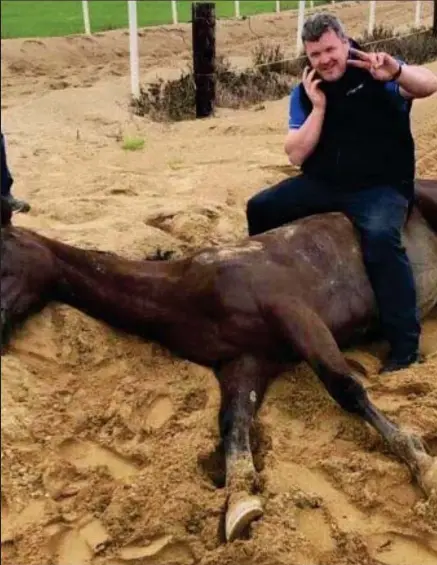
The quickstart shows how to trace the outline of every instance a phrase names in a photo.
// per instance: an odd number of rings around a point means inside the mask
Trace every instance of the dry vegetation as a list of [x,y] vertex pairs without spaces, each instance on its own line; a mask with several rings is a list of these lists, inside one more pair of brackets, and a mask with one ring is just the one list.
[[[299,80],[306,62],[304,57],[294,60],[287,60],[280,45],[261,43],[252,52],[253,66],[243,71],[232,69],[230,62],[224,56],[217,57],[215,80],[216,95],[215,106],[219,108],[243,108],[268,100],[277,100],[287,95],[294,84]],[[161,79],[141,89],[140,99],[132,102],[134,112],[141,116],[148,115],[156,121],[177,121],[195,118],[195,84],[193,72],[191,68],[188,72],[182,73],[179,79],[167,81]],[[403,37],[392,30],[379,25],[371,35],[365,33],[358,41],[365,50],[383,50],[401,58],[410,63],[422,64],[437,58],[437,37],[433,36],[431,30],[419,29],[407,36]]]

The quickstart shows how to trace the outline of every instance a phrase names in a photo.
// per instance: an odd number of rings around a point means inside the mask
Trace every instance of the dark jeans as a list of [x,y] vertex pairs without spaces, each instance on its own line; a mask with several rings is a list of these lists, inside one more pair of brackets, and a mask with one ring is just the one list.
[[314,181],[303,175],[291,179],[287,179],[272,187],[260,192],[250,199],[247,205],[247,215],[249,234],[254,235],[311,214],[333,211],[342,211],[348,216],[360,232],[363,256],[369,278],[373,288],[379,311],[381,326],[384,336],[390,343],[393,355],[403,357],[418,351],[420,331],[419,315],[416,300],[416,289],[411,266],[401,241],[401,234],[407,214],[409,202],[395,187],[383,185],[347,193]]
[[7,166],[4,138],[3,134],[1,132],[1,196],[10,196],[11,188],[13,183],[13,179],[11,174]]

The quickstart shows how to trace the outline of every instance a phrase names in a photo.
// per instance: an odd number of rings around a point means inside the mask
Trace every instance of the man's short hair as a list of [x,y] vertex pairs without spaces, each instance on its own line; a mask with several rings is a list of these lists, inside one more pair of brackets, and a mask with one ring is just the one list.
[[339,18],[332,14],[327,12],[318,12],[309,16],[304,23],[301,36],[302,42],[314,42],[319,40],[323,34],[330,30],[332,30],[338,36],[343,39],[347,37],[346,36],[343,25]]

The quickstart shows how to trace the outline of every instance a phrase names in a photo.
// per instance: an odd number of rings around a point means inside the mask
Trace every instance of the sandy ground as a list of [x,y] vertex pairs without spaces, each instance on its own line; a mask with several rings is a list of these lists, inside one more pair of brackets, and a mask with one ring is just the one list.
[[[2,557],[4,565],[250,565],[435,565],[437,561],[437,499],[425,500],[402,464],[392,458],[376,434],[335,406],[304,363],[277,380],[260,411],[256,447],[256,459],[264,487],[265,515],[252,529],[251,538],[224,546],[218,532],[224,501],[222,462],[216,463],[218,388],[210,371],[172,357],[162,348],[119,333],[63,305],[53,305],[27,323],[14,339],[11,352],[2,358],[2,466],[1,523]],[[140,259],[159,246],[184,252],[202,245],[233,241],[245,233],[244,206],[249,195],[291,172],[281,148],[287,122],[287,99],[265,104],[263,110],[223,111],[208,121],[163,125],[130,116],[127,110],[128,80],[127,39],[122,31],[86,38],[2,42],[2,130],[7,134],[9,161],[16,179],[15,194],[32,202],[31,214],[17,216],[15,222],[76,245],[114,251]],[[377,376],[379,344],[372,348],[350,352],[371,371],[365,382],[373,399],[389,416],[422,434],[437,455],[437,361],[383,378]],[[265,16],[248,21],[220,23],[220,50],[239,58],[245,56],[259,36],[288,42],[296,19],[286,14]],[[143,31],[141,68],[145,77],[184,64],[189,52],[188,27]],[[437,97],[415,103],[413,118],[419,173],[425,178],[437,178]],[[377,12],[397,25],[412,21],[412,2],[384,2]],[[350,3],[340,13],[355,31],[361,31],[367,3]],[[437,317],[424,324],[422,350],[429,354],[437,349]],[[144,137],[146,144],[140,152],[123,152],[119,139],[128,133]]]

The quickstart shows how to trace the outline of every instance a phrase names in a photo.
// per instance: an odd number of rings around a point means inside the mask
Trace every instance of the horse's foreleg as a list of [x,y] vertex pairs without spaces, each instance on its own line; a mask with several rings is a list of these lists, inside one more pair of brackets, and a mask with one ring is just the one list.
[[321,319],[310,309],[300,304],[281,303],[266,306],[266,313],[277,330],[290,341],[295,349],[311,366],[323,383],[329,393],[343,409],[362,418],[377,430],[388,443],[393,453],[406,463],[417,482],[428,495],[432,489],[437,489],[437,461],[427,453],[420,437],[401,429],[388,419],[370,400],[365,389],[357,379],[350,374],[350,369],[331,332]]
[[232,541],[240,535],[249,523],[262,515],[262,505],[259,497],[252,494],[256,483],[256,475],[250,445],[250,428],[254,417],[264,397],[268,382],[275,372],[275,368],[270,363],[248,355],[236,359],[222,366],[216,375],[220,384],[221,396],[221,405],[219,415],[219,425],[221,437],[224,445],[226,461],[226,486],[228,493],[228,502],[226,516],[226,537],[228,541]]

